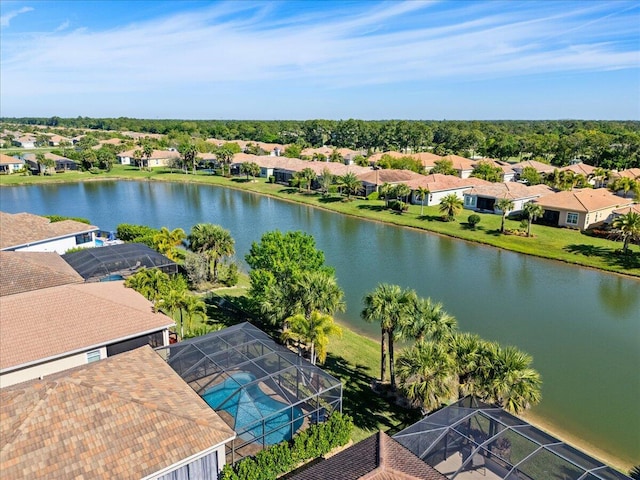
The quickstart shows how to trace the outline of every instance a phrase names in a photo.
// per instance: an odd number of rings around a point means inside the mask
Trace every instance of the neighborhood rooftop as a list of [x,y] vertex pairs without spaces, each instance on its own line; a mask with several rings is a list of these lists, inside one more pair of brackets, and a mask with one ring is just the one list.
[[0,468],[3,478],[86,478],[99,479],[156,477],[192,457],[206,454],[214,447],[232,439],[236,435],[149,346],[50,376],[43,380],[34,380],[0,390],[0,436],[3,442],[0,459]]
[[0,296],[10,295],[30,291],[74,283],[83,283],[84,279],[56,252],[18,252],[0,251]]

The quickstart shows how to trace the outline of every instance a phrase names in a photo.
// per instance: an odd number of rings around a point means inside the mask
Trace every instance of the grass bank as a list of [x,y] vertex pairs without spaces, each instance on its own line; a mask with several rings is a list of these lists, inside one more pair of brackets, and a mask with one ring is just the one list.
[[[134,167],[116,166],[111,172],[94,175],[86,172],[70,172],[48,176],[33,176],[11,175],[0,176],[0,185],[15,185],[124,179],[129,180],[170,181],[209,184],[253,192],[369,220],[418,229],[516,252],[627,275],[640,277],[640,247],[631,245],[631,254],[625,255],[620,254],[621,243],[606,239],[593,237],[575,230],[537,225],[532,226],[532,237],[500,234],[501,217],[493,214],[480,214],[481,220],[476,229],[468,228],[466,221],[471,211],[465,209],[451,222],[441,222],[438,207],[423,207],[411,204],[408,211],[401,214],[385,209],[383,201],[372,201],[357,199],[347,202],[338,195],[326,197],[316,193],[306,193],[280,185],[267,183],[264,179],[250,180],[243,178],[227,178],[215,175],[174,173],[165,169],[156,169],[152,171],[141,171]],[[521,222],[507,219],[505,226],[510,230],[522,230]]]

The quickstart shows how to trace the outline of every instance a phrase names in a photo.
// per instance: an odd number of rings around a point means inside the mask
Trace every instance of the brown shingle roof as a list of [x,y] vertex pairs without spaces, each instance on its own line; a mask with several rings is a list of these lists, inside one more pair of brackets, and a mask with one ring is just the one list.
[[[162,313],[154,313],[150,302],[132,289],[124,287],[124,282],[102,282],[89,284],[71,284],[0,297],[0,369],[7,369],[72,352],[110,343],[116,340],[136,336],[145,332],[160,331],[175,323]],[[27,334],[24,329],[24,324],[29,326]]]
[[577,212],[589,212],[609,208],[627,206],[633,204],[633,199],[625,199],[617,196],[605,189],[592,189],[587,188],[568,191],[563,191],[542,196],[535,202],[546,208],[569,210]]
[[27,213],[22,213],[12,214],[4,212],[0,212],[0,249],[4,249],[41,241],[97,230],[98,227],[71,220],[65,220],[57,222],[51,222],[47,218]]
[[140,478],[154,473],[233,438],[235,434],[220,418],[150,347],[146,346],[88,365],[50,376],[46,380],[26,382],[0,391],[0,435],[2,442],[0,453],[0,468],[3,478]]
[[447,480],[444,476],[428,465],[403,446],[383,432],[380,432],[327,459],[321,461],[307,468],[284,477],[289,480],[355,480],[362,479],[373,480],[402,479],[411,480],[419,479],[432,480]]
[[84,279],[58,254],[54,252],[14,252],[0,251],[0,296],[10,295],[34,290],[75,283],[83,283]]

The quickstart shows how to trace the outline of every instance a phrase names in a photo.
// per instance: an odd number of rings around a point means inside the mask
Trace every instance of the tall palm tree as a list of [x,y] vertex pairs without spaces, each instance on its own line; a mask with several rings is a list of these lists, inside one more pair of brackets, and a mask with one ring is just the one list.
[[501,233],[504,233],[505,220],[510,211],[514,208],[514,202],[507,198],[500,198],[495,204],[496,208],[501,211],[502,216],[501,227]]
[[613,226],[616,235],[623,239],[623,252],[628,254],[629,244],[631,240],[640,240],[640,214],[630,211],[627,214],[618,216],[612,223],[612,228]]
[[327,348],[330,336],[334,335],[341,336],[343,331],[335,322],[332,316],[314,310],[308,317],[303,314],[297,314],[287,319],[290,328],[284,335],[285,338],[296,338],[310,346],[310,362],[315,365],[317,362],[324,363],[327,353]]
[[416,197],[420,199],[421,203],[421,216],[423,216],[424,208],[424,202],[426,198],[430,195],[430,191],[428,188],[424,187],[419,187],[416,191]]
[[180,252],[176,247],[180,246],[187,237],[186,234],[182,228],[177,228],[170,231],[168,228],[163,226],[160,231],[160,232],[153,236],[153,241],[158,251],[174,261],[178,261],[181,257]]
[[458,380],[459,398],[469,395],[474,395],[478,396],[480,382],[478,369],[489,342],[482,339],[477,335],[466,332],[455,332],[450,340],[449,347],[455,362],[455,370]]
[[395,331],[398,326],[406,321],[406,317],[410,314],[412,303],[415,293],[411,290],[402,290],[398,285],[380,284],[371,292],[364,297],[364,308],[361,313],[361,317],[366,321],[371,323],[375,322],[381,325],[381,382],[384,382],[386,375],[386,359],[387,355],[386,346],[387,338],[389,343],[389,359],[391,383],[392,390],[396,388],[394,361],[394,341]]
[[411,194],[411,190],[409,186],[403,183],[398,183],[400,184],[396,184],[394,189],[394,193],[397,199],[406,203],[407,201],[407,197]]
[[324,271],[304,271],[294,283],[292,291],[292,295],[295,299],[296,308],[308,319],[313,311],[317,311],[324,314],[332,315],[338,311],[344,311],[346,306],[344,300],[344,293],[337,283],[335,276]]
[[452,193],[447,195],[443,197],[440,203],[439,210],[443,215],[443,221],[452,221],[455,217],[463,208],[463,202],[456,194]]
[[443,345],[429,341],[417,343],[412,347],[403,351],[397,361],[398,375],[400,388],[414,404],[421,407],[425,413],[435,409],[455,398],[456,393],[455,361]]
[[457,327],[457,323],[456,319],[445,311],[442,304],[433,302],[430,298],[410,297],[411,307],[410,313],[404,318],[404,322],[398,326],[397,339],[412,340],[419,342],[429,340],[439,343],[446,342],[454,333]]
[[193,328],[193,320],[196,315],[202,315],[206,320],[206,305],[203,300],[199,297],[195,295],[185,295],[182,307],[184,310],[185,315],[186,331],[191,332]]
[[231,256],[235,253],[234,240],[229,231],[218,225],[207,223],[201,223],[193,226],[188,238],[190,249],[197,253],[204,253],[210,260],[212,267],[213,282],[218,282],[218,269],[219,263],[222,258]]
[[184,331],[183,310],[186,299],[186,291],[182,290],[176,290],[172,289],[165,293],[160,299],[158,303],[158,308],[165,311],[167,313],[174,319],[176,312],[179,312],[179,324],[178,328],[180,332],[180,338],[184,339]]
[[544,210],[542,206],[536,203],[532,202],[528,202],[523,206],[523,211],[527,219],[527,237],[531,237],[531,224],[538,218],[542,217],[544,214]]
[[339,184],[347,195],[347,199],[351,199],[351,195],[354,195],[361,191],[362,187],[362,183],[357,177],[354,173],[350,172],[340,177],[339,178]]
[[151,269],[144,269],[129,277],[125,282],[125,286],[132,288],[152,302],[155,308],[156,303],[160,300],[165,291],[166,287],[170,280],[168,275],[157,268]]
[[334,182],[334,177],[331,173],[328,168],[325,167],[322,172],[318,179],[319,184],[322,192],[324,196],[328,195],[330,187]]
[[638,188],[637,181],[628,177],[620,177],[615,180],[610,184],[609,188],[612,192],[616,193],[617,192],[622,191],[625,199],[629,191],[634,191]]

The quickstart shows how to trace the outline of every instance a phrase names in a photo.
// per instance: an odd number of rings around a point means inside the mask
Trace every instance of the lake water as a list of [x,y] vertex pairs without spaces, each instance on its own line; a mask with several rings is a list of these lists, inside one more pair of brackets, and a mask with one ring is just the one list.
[[534,365],[543,376],[543,401],[533,412],[549,422],[628,462],[640,464],[640,284],[638,280],[522,255],[417,231],[352,218],[266,197],[219,187],[177,183],[131,182],[122,181],[0,188],[0,210],[13,213],[26,211],[37,214],[54,214],[85,217],[104,230],[114,230],[118,223],[145,224],[154,227],[182,227],[187,233],[194,223],[211,222],[229,229],[236,241],[237,258],[243,259],[253,241],[258,241],[263,233],[272,230],[302,230],[314,236],[318,247],[325,252],[327,263],[335,267],[339,283],[346,293],[347,311],[338,318],[352,328],[379,340],[378,326],[363,323],[359,316],[363,296],[382,282],[414,288],[419,295],[440,301],[458,320],[461,329],[478,333],[484,338],[515,345],[533,355]]

